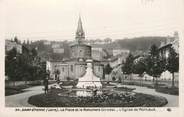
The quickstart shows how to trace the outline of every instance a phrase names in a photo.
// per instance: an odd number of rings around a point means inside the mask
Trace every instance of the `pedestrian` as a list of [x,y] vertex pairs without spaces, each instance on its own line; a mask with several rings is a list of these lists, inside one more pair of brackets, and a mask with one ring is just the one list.
[[46,95],[48,92],[48,78],[45,78],[43,83],[44,85],[44,89]]

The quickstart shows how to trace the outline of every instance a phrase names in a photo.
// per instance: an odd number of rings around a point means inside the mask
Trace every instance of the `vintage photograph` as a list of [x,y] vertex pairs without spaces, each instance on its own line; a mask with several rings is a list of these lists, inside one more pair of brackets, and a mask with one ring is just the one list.
[[101,0],[10,0],[5,0],[6,15],[5,22],[5,39],[4,73],[5,107],[99,107],[179,107],[179,83],[180,79],[179,72],[179,64],[180,54],[179,50],[180,30],[180,6],[181,0]]

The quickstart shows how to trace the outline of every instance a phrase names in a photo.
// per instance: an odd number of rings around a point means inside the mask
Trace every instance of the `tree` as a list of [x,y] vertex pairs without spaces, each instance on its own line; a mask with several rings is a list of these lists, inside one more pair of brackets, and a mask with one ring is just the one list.
[[30,41],[28,39],[26,45],[29,45],[30,43]]
[[150,47],[150,53],[151,57],[158,57],[158,51],[159,51],[157,46],[154,44]]
[[109,74],[110,74],[113,69],[111,68],[110,64],[107,64],[104,69],[104,72],[106,75],[107,73],[109,78]]
[[23,44],[24,46],[26,43],[24,39]]
[[17,37],[15,36],[14,38],[14,42],[19,43],[19,41]]
[[[158,52],[159,52],[158,47],[156,45],[152,45],[150,49],[150,54],[146,59],[146,72],[151,76],[153,76],[153,82],[155,82],[156,87],[158,83],[157,81],[157,78],[160,76],[164,69],[165,65],[164,61],[160,59]],[[156,77],[156,82],[155,80]]]
[[133,66],[134,58],[132,54],[130,53],[126,59],[126,60],[123,66],[122,65],[122,69],[123,73],[129,75],[133,73]]
[[[39,61],[35,62],[35,61],[36,60],[32,59],[34,54],[35,59],[36,58],[40,58],[35,54],[35,56],[34,53],[25,47],[23,45],[23,53],[21,54],[17,53],[16,49],[14,48],[11,50],[7,52],[5,59],[5,74],[8,76],[10,80],[15,81],[19,81],[23,80],[24,81],[30,80],[34,80],[43,79],[41,78],[45,77],[45,69],[47,68],[43,67],[46,65],[40,65],[43,64]],[[37,53],[36,51],[35,53]]]
[[167,62],[166,69],[172,73],[172,87],[174,87],[174,81],[175,77],[174,76],[174,72],[178,72],[179,68],[179,56],[178,55],[173,48],[170,48],[169,56]]
[[36,57],[38,54],[36,49],[34,48],[31,50],[33,57]]
[[107,64],[104,69],[105,74],[110,74],[112,70],[111,66],[109,65],[111,64]]
[[113,76],[112,79],[114,82],[116,80],[115,76]]
[[140,60],[136,63],[134,63],[133,68],[133,73],[138,74],[139,74],[140,77],[146,70],[146,64],[145,59],[142,59]]
[[17,67],[17,54],[18,54],[15,48],[11,49],[13,50],[8,51],[5,59],[5,74],[10,78],[8,79],[15,81],[13,80],[17,80],[16,77],[17,79],[16,75],[17,77],[17,71],[16,73]]

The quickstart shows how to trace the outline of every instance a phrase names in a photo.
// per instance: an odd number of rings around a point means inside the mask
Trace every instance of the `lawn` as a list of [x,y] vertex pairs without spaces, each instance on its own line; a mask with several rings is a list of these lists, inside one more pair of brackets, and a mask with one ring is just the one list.
[[[42,85],[42,82],[37,82],[35,83],[29,84],[25,84],[17,86],[5,86],[5,96],[7,96],[17,94],[24,92],[24,89],[29,88],[34,86],[38,86]],[[57,81],[53,81],[49,80],[49,84],[57,83],[55,82]]]
[[23,89],[31,87],[28,85],[22,85],[20,86],[10,87],[6,87],[5,90],[5,96],[7,96],[16,94],[24,92]]
[[159,92],[172,95],[179,95],[179,88],[175,87],[158,87],[155,89],[158,93]]

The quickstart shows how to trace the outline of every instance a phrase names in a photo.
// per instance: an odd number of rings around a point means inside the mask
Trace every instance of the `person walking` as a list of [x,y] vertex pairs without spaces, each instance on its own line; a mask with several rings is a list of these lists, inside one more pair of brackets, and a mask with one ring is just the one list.
[[43,83],[44,85],[44,89],[46,95],[48,92],[48,78],[45,78]]

